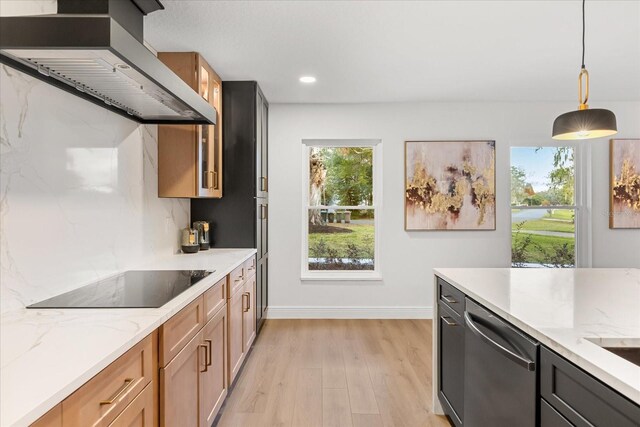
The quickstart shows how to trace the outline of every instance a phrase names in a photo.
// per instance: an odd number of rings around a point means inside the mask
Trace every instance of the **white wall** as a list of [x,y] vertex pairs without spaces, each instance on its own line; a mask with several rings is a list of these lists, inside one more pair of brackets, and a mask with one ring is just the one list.
[[[557,114],[576,108],[572,103],[398,103],[394,104],[344,104],[340,105],[276,104],[270,106],[270,295],[270,317],[330,316],[395,317],[430,316],[432,305],[432,268],[437,267],[506,267],[510,266],[509,143],[523,143],[535,146],[550,141],[551,125]],[[301,140],[307,138],[379,138],[383,140],[383,228],[381,238],[382,282],[300,282],[301,223],[300,210],[302,202],[301,175]],[[422,139],[496,139],[497,172],[497,231],[457,232],[406,232],[403,228],[403,189],[404,141]],[[593,225],[593,267],[613,266],[640,267],[640,230],[608,230],[608,140],[583,142],[592,145]],[[618,115],[619,137],[640,137],[640,103],[597,102],[598,106],[610,108]]]
[[139,267],[146,257],[174,253],[178,248],[179,229],[187,225],[190,213],[188,200],[162,199],[157,198],[157,161],[156,126],[143,126],[3,65],[0,70],[0,296],[2,313],[71,289],[118,271]]

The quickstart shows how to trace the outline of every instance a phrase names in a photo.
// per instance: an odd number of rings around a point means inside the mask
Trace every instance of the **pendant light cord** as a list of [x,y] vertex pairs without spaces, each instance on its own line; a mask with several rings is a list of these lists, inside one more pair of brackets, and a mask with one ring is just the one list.
[[585,67],[585,4],[586,0],[583,0],[582,3],[582,63],[581,68],[584,69]]

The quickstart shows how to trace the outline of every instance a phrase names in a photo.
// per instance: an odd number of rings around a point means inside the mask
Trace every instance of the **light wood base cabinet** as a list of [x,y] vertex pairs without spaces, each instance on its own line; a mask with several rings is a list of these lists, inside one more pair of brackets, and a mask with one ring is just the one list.
[[243,349],[245,354],[248,352],[256,337],[256,301],[255,297],[256,281],[256,276],[254,275],[245,282],[243,293],[244,297],[243,306]]
[[44,415],[31,425],[31,427],[62,427],[62,406],[63,405],[59,404]]
[[206,369],[206,358],[207,347],[202,341],[202,332],[200,332],[183,348],[173,360],[160,370],[160,427],[167,427],[179,426],[184,427],[198,427],[199,423],[199,380],[200,372]]
[[149,384],[134,400],[108,427],[153,427],[157,425],[157,419],[155,401],[155,390],[152,384]]
[[228,388],[227,373],[227,316],[226,307],[223,307],[205,326],[203,330],[203,340],[208,347],[208,352],[207,369],[200,373],[199,382],[199,399],[200,405],[201,427],[210,427],[214,420],[227,395]]
[[229,356],[229,384],[232,384],[240,369],[243,363],[245,354],[244,351],[243,332],[244,302],[246,297],[243,291],[245,287],[241,287],[231,297],[228,302],[228,344],[229,348],[228,352]]
[[211,319],[164,368],[160,368],[160,427],[210,427],[227,394],[228,385],[226,372],[227,336],[227,311],[225,305]]

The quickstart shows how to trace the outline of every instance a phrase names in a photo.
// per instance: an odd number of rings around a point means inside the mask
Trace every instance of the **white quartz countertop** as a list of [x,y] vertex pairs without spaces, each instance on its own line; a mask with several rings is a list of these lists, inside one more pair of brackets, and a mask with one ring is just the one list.
[[23,309],[10,312],[2,316],[0,323],[1,348],[0,353],[0,426],[27,426],[56,405],[210,287],[255,253],[256,249],[214,249],[196,254],[178,254],[152,260],[136,269],[181,270],[216,270],[159,309]]
[[633,401],[640,404],[640,367],[600,347],[597,343],[612,347],[640,347],[640,269],[533,269],[437,268],[435,274],[539,341]]

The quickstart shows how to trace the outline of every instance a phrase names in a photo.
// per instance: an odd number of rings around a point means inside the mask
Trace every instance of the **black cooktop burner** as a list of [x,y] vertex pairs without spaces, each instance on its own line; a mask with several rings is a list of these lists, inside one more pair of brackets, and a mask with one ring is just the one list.
[[71,291],[31,305],[26,308],[159,308],[211,273],[211,271],[199,270],[156,270],[154,271],[128,271],[121,274]]

